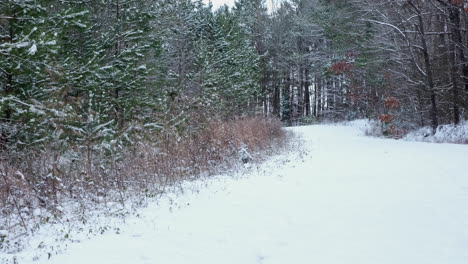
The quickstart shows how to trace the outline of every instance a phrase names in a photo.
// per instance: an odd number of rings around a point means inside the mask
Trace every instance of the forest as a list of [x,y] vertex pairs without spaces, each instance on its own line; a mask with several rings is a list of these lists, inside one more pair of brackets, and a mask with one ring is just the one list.
[[[172,126],[181,126],[195,112],[219,119],[245,115],[261,115],[278,117],[289,126],[323,120],[343,120],[367,117],[394,124],[397,131],[431,124],[434,130],[440,125],[460,122],[466,115],[468,84],[468,66],[466,62],[467,24],[467,3],[462,0],[347,1],[319,0],[285,1],[271,11],[262,0],[239,0],[232,9],[226,7],[215,10],[199,1],[28,1],[6,1],[0,5],[0,83],[1,149],[22,149],[53,142],[58,144],[112,138],[126,141],[137,131]],[[94,139],[91,131],[107,131]]]
[[18,219],[12,221],[25,229],[29,228],[23,208],[43,207],[56,212],[62,198],[81,198],[85,190],[99,202],[112,189],[122,200],[130,187],[149,193],[148,185],[174,182],[177,177],[206,171],[215,164],[221,164],[226,157],[241,153],[249,159],[251,152],[271,148],[272,141],[285,138],[280,127],[365,118],[380,121],[384,135],[398,137],[413,129],[430,125],[434,134],[441,125],[459,123],[468,118],[468,0],[284,0],[273,7],[262,0],[238,0],[232,8],[222,7],[217,10],[199,0],[2,0],[0,4],[0,176],[0,216],[18,212]]

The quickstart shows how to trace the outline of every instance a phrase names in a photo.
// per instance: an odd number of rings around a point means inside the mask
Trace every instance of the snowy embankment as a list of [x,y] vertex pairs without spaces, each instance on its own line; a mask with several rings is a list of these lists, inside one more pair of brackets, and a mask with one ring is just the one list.
[[410,141],[420,141],[436,143],[447,143],[468,144],[468,121],[462,121],[458,126],[452,125],[443,125],[439,127],[434,135],[432,135],[431,127],[425,127],[409,133],[404,139]]
[[[60,254],[46,261],[47,257],[41,256],[38,261],[33,261],[37,246],[31,243],[31,249],[17,255],[18,263],[96,264],[109,263],[171,263],[231,263],[235,264],[262,263],[313,263],[400,264],[431,263],[468,264],[468,156],[467,145],[433,144],[380,139],[361,136],[356,127],[322,125],[293,128],[296,133],[303,135],[308,154],[300,158],[276,157],[241,177],[220,176],[209,180],[187,183],[182,194],[164,197],[157,203],[151,203],[136,216],[128,217],[118,230],[72,244]],[[0,260],[13,257],[0,254]]]
[[[417,141],[435,143],[445,143],[464,144],[468,144],[468,120],[461,122],[457,125],[450,124],[440,125],[437,129],[435,134],[432,134],[432,128],[428,126],[407,132],[402,139],[406,141]],[[377,120],[361,119],[343,123],[345,125],[354,127],[362,131],[366,135],[377,137],[384,137],[382,123]]]

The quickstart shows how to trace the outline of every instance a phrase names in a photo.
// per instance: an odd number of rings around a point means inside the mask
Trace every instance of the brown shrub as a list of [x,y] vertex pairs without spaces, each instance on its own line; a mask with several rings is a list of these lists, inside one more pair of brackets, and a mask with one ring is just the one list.
[[384,106],[388,109],[397,109],[401,107],[400,103],[397,98],[393,97],[386,97],[384,101]]
[[[2,208],[0,212],[0,229],[9,229],[19,226],[30,231],[35,219],[32,213],[36,207],[51,212],[55,215],[60,215],[60,205],[67,201],[73,200],[83,202],[106,203],[110,201],[124,202],[129,195],[143,195],[160,192],[165,187],[179,183],[183,180],[196,178],[202,175],[209,175],[241,163],[240,150],[245,151],[258,158],[260,153],[273,148],[278,144],[284,144],[286,137],[278,120],[259,117],[217,121],[207,121],[201,125],[188,123],[183,131],[174,127],[164,129],[156,134],[146,135],[149,139],[126,147],[117,152],[97,149],[92,146],[74,146],[63,152],[52,151],[50,146],[41,151],[31,151],[14,155],[14,159],[5,154],[0,157],[0,204]],[[73,158],[69,157],[68,153],[73,153]]]
[[387,124],[392,122],[394,120],[394,116],[389,114],[385,114],[378,117],[378,119],[382,122],[387,123]]

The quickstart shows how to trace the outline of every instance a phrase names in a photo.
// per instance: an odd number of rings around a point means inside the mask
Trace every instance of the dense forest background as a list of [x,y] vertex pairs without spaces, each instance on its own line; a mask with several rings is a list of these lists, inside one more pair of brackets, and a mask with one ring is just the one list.
[[302,0],[278,1],[274,8],[263,0],[237,0],[232,8],[222,7],[218,11],[198,0],[0,0],[0,232],[0,250],[17,251],[20,244],[6,238],[4,230],[16,234],[18,230],[28,233],[43,224],[61,220],[64,208],[76,213],[75,219],[86,223],[86,213],[98,206],[108,209],[113,203],[123,207],[132,199],[138,207],[147,198],[160,197],[165,188],[175,186],[183,180],[212,175],[235,167],[248,168],[252,161],[272,154],[286,145],[300,152],[299,146],[291,146],[283,126],[369,118],[382,135],[398,138],[419,127],[428,126],[426,138],[446,124],[456,125],[468,120],[468,0]]
[[288,125],[300,124],[323,120],[337,120],[369,117],[392,125],[394,131],[429,125],[436,129],[439,124],[457,123],[466,116],[468,84],[468,66],[466,62],[467,24],[466,2],[462,0],[335,1],[329,0],[307,0],[285,1],[273,10],[267,10],[265,2],[258,0],[239,0],[231,10],[226,7],[214,11],[200,1],[166,0],[34,1],[4,0],[0,5],[0,116],[1,120],[0,143],[2,149],[23,148],[52,142],[65,145],[73,142],[110,141],[114,142],[131,141],[133,134],[165,127],[188,128],[187,124],[194,114],[212,118],[227,118],[232,116],[260,114],[279,117]]

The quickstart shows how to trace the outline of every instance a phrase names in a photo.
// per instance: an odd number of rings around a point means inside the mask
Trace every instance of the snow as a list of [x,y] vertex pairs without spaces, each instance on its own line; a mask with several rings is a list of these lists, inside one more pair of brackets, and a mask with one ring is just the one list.
[[146,64],[142,64],[144,65],[140,65],[138,68],[137,66],[137,70],[146,70],[147,68]]
[[63,18],[70,19],[80,16],[82,16],[87,14],[90,12],[87,10],[85,11],[83,11],[75,13],[70,14],[63,16]]
[[45,45],[56,45],[57,44],[56,40],[51,40],[53,41],[48,41],[43,44]]
[[440,142],[449,143],[468,143],[468,121],[462,121],[458,126],[452,125],[443,125],[438,128],[435,135],[432,135],[432,129],[429,127],[425,127],[409,133],[404,139],[411,141],[422,141],[436,143],[442,143]]
[[[136,215],[126,218],[125,223],[115,224],[111,232],[70,244],[58,255],[53,255],[48,262],[44,256],[39,263],[74,264],[117,263],[205,263],[242,264],[257,263],[310,263],[333,264],[353,263],[364,264],[413,264],[468,263],[468,162],[468,149],[467,145],[433,144],[364,137],[357,124],[349,126],[339,125],[325,125],[291,128],[296,134],[303,135],[304,156],[289,153],[272,158],[244,175],[221,175],[214,178],[184,183],[183,193],[169,194],[150,204]],[[32,250],[17,254],[18,264],[39,262],[33,260]]]
[[37,51],[37,47],[35,43],[33,43],[29,49],[28,52],[29,55],[35,55]]
[[29,46],[30,44],[30,43],[26,41],[24,42],[20,42],[15,44],[15,47],[18,48],[23,48]]
[[213,6],[213,10],[216,10],[224,5],[227,5],[229,7],[233,7],[234,5],[234,0],[204,0],[203,2],[206,4],[211,3]]
[[164,127],[156,123],[148,123],[143,126],[146,128],[160,129],[164,128]]
[[78,21],[73,21],[73,24],[81,28],[87,28],[87,26],[85,24],[81,23]]

